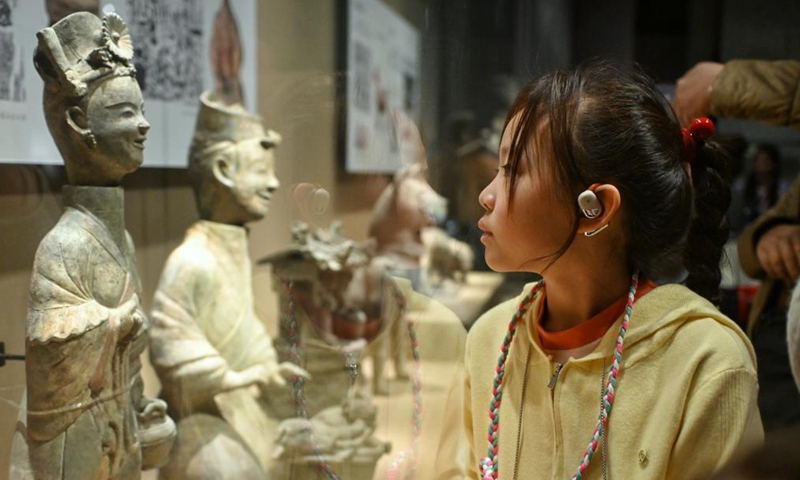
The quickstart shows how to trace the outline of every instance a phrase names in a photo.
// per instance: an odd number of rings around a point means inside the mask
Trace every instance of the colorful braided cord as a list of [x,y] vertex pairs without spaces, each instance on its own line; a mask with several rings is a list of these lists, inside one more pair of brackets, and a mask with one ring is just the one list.
[[535,298],[537,293],[544,284],[544,278],[532,286],[531,290],[521,301],[508,326],[508,330],[501,346],[501,352],[498,358],[492,392],[493,396],[489,406],[489,416],[490,420],[487,434],[488,446],[487,456],[481,459],[481,480],[492,480],[497,479],[498,472],[499,432],[499,413],[502,397],[502,388],[509,348],[517,329],[517,324]]
[[[283,335],[289,342],[289,360],[299,367],[303,368],[302,353],[300,349],[299,334],[299,327],[297,321],[293,292],[293,282],[282,278],[281,280],[287,296],[286,311],[282,318],[280,327]],[[304,379],[299,376],[294,376],[293,385],[297,417],[309,419],[304,391]],[[316,468],[330,480],[341,480],[334,470],[332,465],[323,458],[312,429],[311,433],[314,454],[317,459]]]
[[[493,397],[489,405],[488,451],[487,456],[482,458],[480,462],[481,480],[494,480],[498,479],[499,433],[499,413],[502,396],[502,387],[509,347],[515,335],[518,321],[522,318],[538,292],[545,282],[542,280],[534,285],[530,293],[521,301],[517,310],[509,323],[508,330],[504,339],[496,368],[496,374],[493,387]],[[624,340],[631,315],[638,285],[639,272],[637,270],[632,276],[626,308],[616,341],[614,357],[610,370],[603,397],[602,406],[597,423],[586,450],[572,480],[582,480],[585,473],[596,451],[601,435],[608,425],[608,419],[612,409],[618,374],[621,367]]]
[[[407,329],[410,340],[414,365],[414,370],[411,378],[413,399],[413,409],[411,422],[412,430],[411,449],[400,452],[393,460],[387,474],[387,480],[399,480],[401,470],[405,468],[406,473],[402,478],[406,480],[415,478],[415,473],[422,426],[422,370],[419,341],[414,323],[411,319],[406,318]],[[397,321],[402,321],[406,315],[407,305],[405,298],[394,280],[387,276],[386,281],[390,282],[394,296],[399,307],[399,317]]]
[[623,347],[629,321],[632,313],[635,296],[638,285],[639,272],[637,270],[632,277],[625,313],[620,328],[616,341],[614,355],[614,359],[610,368],[609,375],[605,389],[601,411],[598,417],[597,425],[576,472],[573,476],[571,480],[582,480],[584,474],[597,448],[598,442],[602,433],[608,427],[608,420],[613,406],[614,396],[618,375],[621,365],[624,348]]

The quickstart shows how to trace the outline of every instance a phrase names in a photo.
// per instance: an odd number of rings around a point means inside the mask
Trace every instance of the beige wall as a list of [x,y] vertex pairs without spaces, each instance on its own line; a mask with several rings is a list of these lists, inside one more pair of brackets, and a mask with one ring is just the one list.
[[[345,234],[354,239],[365,239],[370,208],[388,179],[382,176],[346,175],[341,170],[337,156],[337,136],[340,125],[335,95],[337,82],[343,79],[336,72],[334,13],[336,2],[315,0],[259,0],[259,111],[268,127],[280,132],[284,139],[278,151],[277,170],[282,185],[266,220],[251,226],[251,252],[254,259],[286,247],[289,242],[289,222],[299,218],[327,227],[333,217],[343,222]],[[30,271],[38,242],[59,218],[61,211],[59,190],[64,181],[63,169],[59,167],[0,166],[0,341],[5,341],[7,352],[20,353],[24,352],[24,334]],[[169,252],[179,244],[186,228],[197,218],[192,195],[184,171],[143,169],[126,179],[126,223],[137,247],[137,259],[144,290],[143,299],[148,308],[164,262]],[[24,367],[21,362],[13,362],[0,369],[0,479],[7,477],[10,446],[18,405],[24,386]],[[332,193],[332,205],[324,215],[313,218],[304,217],[292,202],[292,186],[299,182],[319,183]],[[272,331],[277,313],[268,270],[257,268],[254,275],[256,309]],[[387,2],[413,21],[422,17],[422,2],[418,0],[394,0]],[[158,381],[146,365],[145,378],[148,393],[158,392]]]

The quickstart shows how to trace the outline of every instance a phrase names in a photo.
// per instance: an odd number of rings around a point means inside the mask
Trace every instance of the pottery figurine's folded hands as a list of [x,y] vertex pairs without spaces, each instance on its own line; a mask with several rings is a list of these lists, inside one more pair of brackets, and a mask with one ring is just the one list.
[[138,332],[144,322],[144,317],[140,309],[140,303],[138,294],[134,294],[131,298],[117,308],[109,309],[109,320],[112,322],[113,328],[119,328],[119,338],[122,339],[135,336]]

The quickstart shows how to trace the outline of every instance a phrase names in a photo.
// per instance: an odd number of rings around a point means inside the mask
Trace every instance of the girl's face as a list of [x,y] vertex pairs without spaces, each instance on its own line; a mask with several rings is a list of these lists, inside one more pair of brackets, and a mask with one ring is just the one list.
[[[500,144],[499,169],[493,180],[480,194],[479,201],[486,211],[477,226],[484,232],[480,240],[485,246],[486,263],[497,272],[516,271],[526,271],[540,273],[553,261],[548,256],[557,252],[566,242],[572,230],[574,209],[556,196],[551,166],[552,156],[551,151],[539,152],[532,137],[528,139],[528,148],[521,158],[518,168],[514,196],[509,199],[508,190],[510,181],[508,161],[513,135],[518,123],[519,114],[507,125]],[[544,129],[536,128],[536,133]]]

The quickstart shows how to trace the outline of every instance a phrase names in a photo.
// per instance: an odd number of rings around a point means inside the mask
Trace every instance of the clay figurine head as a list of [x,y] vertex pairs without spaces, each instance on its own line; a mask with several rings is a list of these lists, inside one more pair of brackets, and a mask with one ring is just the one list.
[[44,110],[49,129],[65,163],[67,176],[71,184],[89,186],[117,186],[125,175],[134,171],[142,164],[145,138],[150,126],[144,117],[143,100],[132,63],[133,47],[126,25],[118,15],[110,12],[101,19],[90,13],[83,12],[70,15],[53,25],[37,33],[38,43],[34,57],[34,64],[45,84],[44,96]]
[[201,95],[201,106],[189,155],[189,170],[201,218],[227,224],[240,225],[259,220],[266,215],[271,197],[279,186],[279,182],[274,173],[274,149],[281,141],[280,135],[270,130],[265,131],[258,116],[249,114],[240,104],[226,105],[216,101],[211,93],[207,92]]

